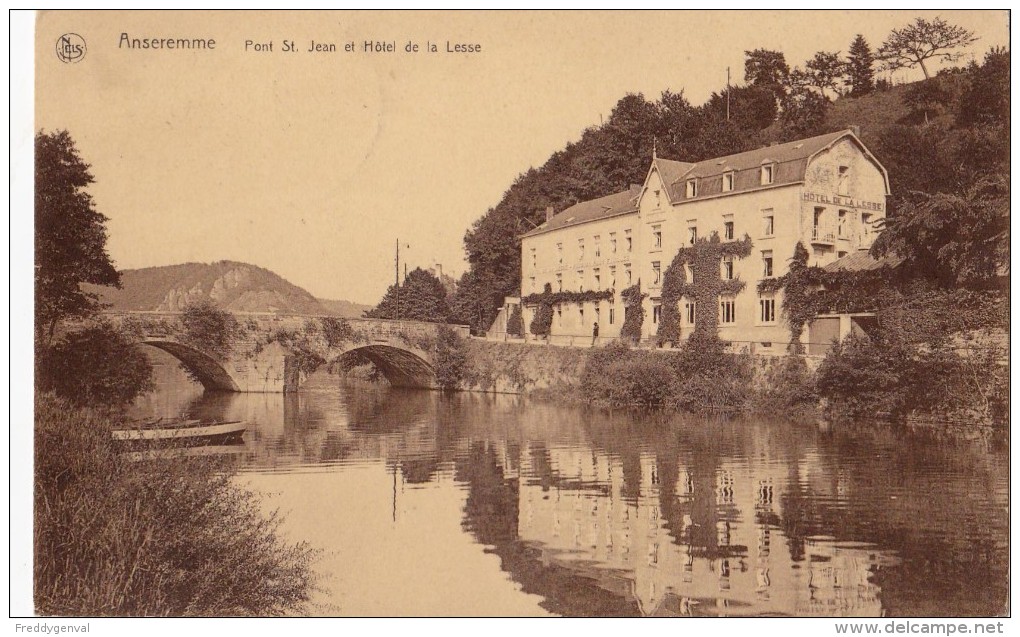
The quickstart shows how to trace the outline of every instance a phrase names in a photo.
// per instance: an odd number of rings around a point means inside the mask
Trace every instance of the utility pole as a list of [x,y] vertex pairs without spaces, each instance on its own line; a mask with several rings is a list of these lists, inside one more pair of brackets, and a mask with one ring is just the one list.
[[399,307],[400,297],[399,262],[399,237],[396,241],[395,277],[395,288],[396,310],[396,318],[400,319],[400,305]]
[[726,121],[729,121],[729,68],[727,65],[726,70]]

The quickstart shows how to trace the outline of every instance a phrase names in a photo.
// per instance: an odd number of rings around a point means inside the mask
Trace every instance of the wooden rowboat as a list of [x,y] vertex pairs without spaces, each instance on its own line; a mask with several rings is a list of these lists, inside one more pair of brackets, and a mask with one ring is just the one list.
[[154,426],[140,426],[132,428],[118,429],[111,432],[114,441],[128,443],[166,442],[188,444],[219,444],[240,441],[247,426],[241,421],[202,423],[196,419],[172,424],[161,424]]

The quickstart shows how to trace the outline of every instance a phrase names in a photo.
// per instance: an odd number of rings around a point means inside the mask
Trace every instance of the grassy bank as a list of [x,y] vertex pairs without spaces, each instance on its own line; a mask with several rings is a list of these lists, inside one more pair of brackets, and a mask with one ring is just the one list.
[[229,467],[214,460],[175,459],[132,463],[113,450],[109,431],[116,418],[111,412],[78,407],[45,393],[36,397],[34,521],[34,597],[39,615],[118,616],[166,616],[277,615],[301,612],[308,600],[313,584],[310,566],[314,552],[304,544],[288,545],[277,537],[278,519],[262,515],[257,497],[232,485]]

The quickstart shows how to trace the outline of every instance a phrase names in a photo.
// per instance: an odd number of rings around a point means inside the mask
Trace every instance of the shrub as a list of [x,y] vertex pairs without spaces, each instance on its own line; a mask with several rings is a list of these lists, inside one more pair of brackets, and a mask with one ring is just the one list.
[[536,336],[546,336],[550,334],[553,317],[553,309],[552,305],[549,301],[552,295],[551,284],[546,283],[544,287],[544,292],[541,300],[539,302],[535,314],[529,327],[530,332]]
[[522,312],[520,304],[516,304],[508,319],[507,326],[507,333],[517,337],[523,337],[524,333]]
[[[894,306],[882,308],[877,313],[877,326],[867,335],[853,335],[829,352],[816,374],[819,395],[829,400],[833,415],[852,418],[882,416],[899,422],[912,415],[925,415],[940,420],[958,419],[970,424],[1004,425],[1008,419],[1008,368],[1003,328],[1006,324],[1005,299],[995,294],[981,294],[959,291],[929,291],[910,295]],[[1003,334],[1003,339],[991,338],[972,347],[972,340],[982,332],[993,336],[997,331]],[[945,312],[944,307],[953,307],[953,312]]]
[[348,321],[342,318],[326,317],[321,319],[322,331],[328,347],[335,347],[341,345],[347,341],[352,339],[353,331]]
[[451,327],[447,325],[440,325],[437,329],[435,352],[435,372],[437,381],[441,389],[447,390],[457,388],[464,376],[466,361],[465,343],[461,336]]
[[756,393],[754,409],[760,413],[780,413],[815,407],[818,397],[813,376],[802,356],[790,354],[775,362],[765,375],[763,385]]
[[588,402],[596,405],[612,407],[633,406],[637,405],[657,407],[667,403],[673,382],[673,374],[664,355],[656,352],[644,352],[632,350],[622,343],[611,343],[605,347],[593,349],[589,354],[581,379],[581,392]]
[[[818,369],[817,387],[821,396],[831,401],[835,412],[839,415],[851,418],[885,416],[899,421],[918,403],[926,385],[922,380],[926,372],[919,367],[914,359],[915,351],[901,343],[888,339],[876,339],[862,335],[852,335],[831,349]],[[936,373],[933,368],[927,373]]]
[[181,340],[201,351],[213,354],[223,359],[229,358],[232,348],[232,341],[241,327],[233,315],[214,306],[211,302],[203,300],[184,309],[181,318],[182,333]]
[[694,413],[729,412],[745,410],[749,403],[753,369],[751,356],[740,356],[726,353],[723,342],[711,333],[700,333],[696,331],[684,343],[678,355],[671,360],[676,382],[673,391],[673,401],[678,408]]
[[216,461],[175,459],[132,463],[112,449],[109,417],[95,410],[79,409],[49,394],[36,397],[34,528],[34,592],[37,613],[86,616],[275,615],[302,610],[312,588],[311,561],[314,554],[306,544],[288,545],[278,537],[278,517],[262,515],[257,497],[234,486],[226,466]]
[[77,405],[118,405],[130,403],[138,396],[152,389],[152,368],[147,358],[135,343],[107,323],[99,323],[67,335],[50,347],[41,347],[37,353],[37,384],[41,391],[51,391]]

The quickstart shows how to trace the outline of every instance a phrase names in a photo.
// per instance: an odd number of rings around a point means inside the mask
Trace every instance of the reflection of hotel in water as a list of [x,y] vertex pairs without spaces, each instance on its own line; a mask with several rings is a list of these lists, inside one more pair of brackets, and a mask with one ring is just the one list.
[[[878,587],[868,579],[876,556],[865,548],[841,545],[823,538],[805,542],[803,555],[794,560],[789,545],[775,528],[782,515],[780,499],[789,478],[786,465],[721,463],[712,477],[697,476],[680,465],[674,485],[661,484],[654,454],[640,455],[640,489],[627,486],[620,458],[557,448],[548,450],[547,460],[558,479],[552,487],[527,478],[534,474],[528,454],[522,454],[519,531],[521,541],[543,548],[543,557],[587,571],[596,570],[602,586],[632,589],[617,591],[636,598],[644,614],[747,614],[759,614],[881,616]],[[674,503],[668,517],[663,511],[663,490]]]

